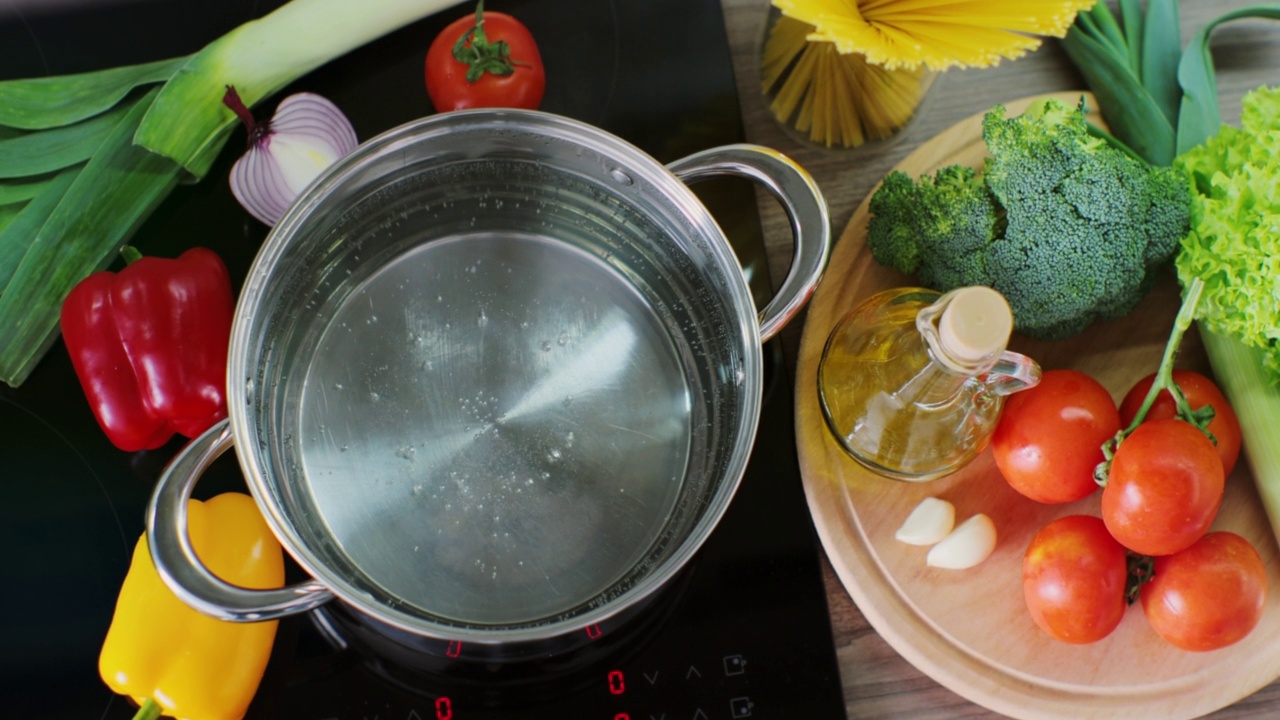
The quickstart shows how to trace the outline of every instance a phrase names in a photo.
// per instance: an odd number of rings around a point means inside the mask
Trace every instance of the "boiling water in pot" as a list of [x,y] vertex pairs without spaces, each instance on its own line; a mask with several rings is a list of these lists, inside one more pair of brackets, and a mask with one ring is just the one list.
[[709,461],[689,458],[707,414],[697,404],[706,381],[693,371],[689,335],[708,331],[707,319],[687,316],[697,304],[665,299],[683,280],[639,277],[652,259],[635,238],[657,230],[580,181],[516,163],[503,171],[506,187],[468,187],[465,171],[417,179],[392,193],[395,222],[351,221],[358,231],[319,260],[328,269],[307,307],[317,318],[299,335],[311,353],[305,378],[292,384],[297,410],[287,439],[310,491],[308,506],[320,516],[347,563],[365,575],[375,592],[453,623],[504,626],[554,617],[606,592],[671,538],[673,512],[686,512],[689,468]]

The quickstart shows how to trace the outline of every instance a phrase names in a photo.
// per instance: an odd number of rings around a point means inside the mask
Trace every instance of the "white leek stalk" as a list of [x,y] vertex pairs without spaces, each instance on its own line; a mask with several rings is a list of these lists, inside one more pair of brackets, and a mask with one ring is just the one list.
[[1199,331],[1216,379],[1240,421],[1244,453],[1274,532],[1280,538],[1280,388],[1270,382],[1264,367],[1263,350],[1250,346],[1232,337],[1211,331],[1201,322]]
[[267,15],[239,26],[196,53],[168,80],[143,119],[134,139],[137,144],[174,160],[197,178],[204,176],[237,118],[221,102],[226,86],[234,86],[245,104],[251,107],[300,77],[326,63],[395,30],[455,4],[457,0],[293,0]]

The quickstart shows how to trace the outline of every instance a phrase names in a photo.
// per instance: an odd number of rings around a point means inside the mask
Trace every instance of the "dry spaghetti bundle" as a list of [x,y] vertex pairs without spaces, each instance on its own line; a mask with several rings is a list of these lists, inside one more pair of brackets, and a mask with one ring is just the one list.
[[869,140],[882,140],[891,136],[912,117],[931,77],[923,68],[891,70],[871,64],[859,53],[840,53],[832,42],[808,42],[814,26],[783,16],[771,28],[762,59],[762,83],[767,91],[777,87],[769,106],[775,117],[784,122],[790,120],[797,130],[808,135],[811,141],[827,146],[856,147]]
[[1038,48],[1044,36],[1063,37],[1079,11],[1092,7],[1097,0],[819,0],[771,0],[781,13],[766,38],[762,61],[762,86],[773,98],[770,107],[779,120],[807,133],[812,141],[827,145],[857,146],[871,139],[887,138],[901,128],[914,113],[934,73],[956,67],[988,67]]

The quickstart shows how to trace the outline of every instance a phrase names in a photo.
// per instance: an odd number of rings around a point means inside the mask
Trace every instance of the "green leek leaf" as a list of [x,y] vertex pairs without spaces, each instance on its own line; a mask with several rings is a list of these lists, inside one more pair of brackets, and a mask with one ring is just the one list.
[[0,141],[0,179],[20,178],[53,172],[69,166],[85,162],[98,148],[132,106],[132,102],[122,102],[109,111],[73,124],[26,134]]
[[1086,21],[1091,23],[1095,37],[1099,42],[1104,44],[1115,58],[1128,65],[1130,55],[1124,34],[1115,17],[1110,10],[1106,2],[1098,2],[1088,14],[1082,12],[1082,16],[1087,15]]
[[0,205],[0,236],[4,231],[14,220],[25,206],[24,202],[11,204]]
[[0,235],[0,299],[4,297],[3,292],[40,229],[48,221],[81,169],[70,168],[47,180],[41,186],[41,192],[30,199],[12,219]]
[[1235,19],[1252,18],[1280,19],[1280,5],[1257,5],[1243,8],[1227,13],[1201,27],[1190,40],[1178,66],[1177,78],[1182,90],[1182,96],[1178,119],[1176,147],[1178,155],[1203,143],[1218,132],[1221,125],[1216,79],[1209,41],[1209,36],[1218,25]]
[[1131,71],[1138,77],[1142,77],[1143,42],[1144,30],[1143,14],[1139,0],[1120,0],[1119,6],[1125,39],[1125,44],[1128,50],[1129,63]]
[[1096,39],[1073,24],[1062,43],[1064,50],[1079,70],[1097,99],[1100,109],[1110,128],[1110,132],[1151,164],[1163,166],[1170,164],[1174,156],[1175,144],[1174,128],[1128,66],[1127,55],[1118,57]]
[[140,121],[160,90],[154,89],[132,107],[91,160],[83,166],[32,240],[0,296],[0,379],[14,387],[22,383],[57,336],[58,320],[62,300],[72,287],[89,274],[108,265],[125,242],[175,186],[180,173],[180,166],[133,144],[132,140]]
[[1182,53],[1180,24],[1177,0],[1149,0],[1145,21],[1141,50],[1142,54],[1140,78],[1144,87],[1164,114],[1171,126],[1176,128],[1182,92],[1178,84],[1178,66]]
[[[19,180],[12,180],[0,181],[0,205],[24,203],[39,195],[53,181],[53,176],[45,176],[24,178]],[[0,283],[0,288],[4,287]]]
[[13,128],[39,130],[71,124],[109,110],[118,104],[134,88],[167,80],[186,61],[184,57],[143,64],[70,75],[4,81],[0,83],[0,124]]

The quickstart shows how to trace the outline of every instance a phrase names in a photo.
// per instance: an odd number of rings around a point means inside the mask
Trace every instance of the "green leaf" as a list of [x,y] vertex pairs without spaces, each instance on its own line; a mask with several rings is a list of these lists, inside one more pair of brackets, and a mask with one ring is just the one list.
[[40,187],[41,191],[33,196],[0,234],[0,299],[3,292],[40,229],[49,219],[79,172],[81,168],[71,168],[43,182]]
[[1095,37],[1100,42],[1104,44],[1112,55],[1126,63],[1129,63],[1130,53],[1123,32],[1109,8],[1106,2],[1098,2],[1088,14],[1088,20],[1092,21]]
[[1113,135],[1150,163],[1161,166],[1170,164],[1174,156],[1175,138],[1173,126],[1128,66],[1127,55],[1118,57],[1111,53],[1097,40],[1072,25],[1062,43],[1063,48],[1084,77],[1096,97],[1101,111]]
[[1203,143],[1219,131],[1221,120],[1214,68],[1208,37],[1218,25],[1236,19],[1251,18],[1280,19],[1280,4],[1250,6],[1226,13],[1200,28],[1190,40],[1178,67],[1177,78],[1182,90],[1182,95],[1178,119],[1176,142],[1177,153],[1181,154]]
[[1137,76],[1142,77],[1143,40],[1144,23],[1140,0],[1120,0],[1119,5],[1125,38],[1125,43],[1128,49],[1130,69]]
[[1141,77],[1142,84],[1168,120],[1171,126],[1176,126],[1182,93],[1177,78],[1179,61],[1182,55],[1180,23],[1177,0],[1149,0],[1145,20],[1142,44]]
[[4,230],[11,224],[25,206],[25,203],[8,204],[0,205],[0,234],[3,234]]
[[4,81],[0,83],[0,125],[23,129],[34,130],[63,126],[97,115],[114,107],[135,87],[165,81],[187,60],[183,57],[155,62],[71,75]]
[[6,181],[0,181],[0,205],[5,205],[17,203],[25,203],[40,194],[54,179],[53,175],[38,176]]
[[181,172],[179,165],[133,144],[134,133],[158,91],[154,89],[132,107],[91,160],[78,173],[48,218],[42,223],[0,297],[0,379],[14,387],[22,383],[57,336],[58,318],[62,300],[72,287],[89,274],[107,266],[140,225],[173,189]]
[[10,139],[0,140],[0,179],[20,178],[53,172],[69,166],[82,163],[89,159],[132,106],[133,102],[122,102],[109,111],[70,125],[24,134]]

